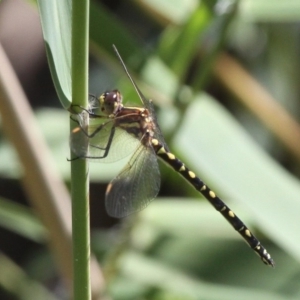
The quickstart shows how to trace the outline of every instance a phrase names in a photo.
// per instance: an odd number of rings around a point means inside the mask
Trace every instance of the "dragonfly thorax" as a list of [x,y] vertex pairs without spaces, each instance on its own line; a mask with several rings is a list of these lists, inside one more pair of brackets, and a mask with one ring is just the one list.
[[99,101],[99,108],[102,114],[107,115],[107,116],[114,115],[119,111],[120,111],[123,106],[122,101],[122,97],[121,93],[117,90],[113,90],[113,91],[106,92],[102,94],[101,95],[98,99]]

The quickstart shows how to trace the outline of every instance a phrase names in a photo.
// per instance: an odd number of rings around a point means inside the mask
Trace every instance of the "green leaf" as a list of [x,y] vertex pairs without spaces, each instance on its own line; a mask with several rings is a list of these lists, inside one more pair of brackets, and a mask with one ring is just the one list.
[[53,81],[60,100],[64,108],[69,108],[71,100],[71,21],[71,1],[69,0],[64,1],[56,0],[48,1],[42,0],[38,0],[43,33],[48,59]]

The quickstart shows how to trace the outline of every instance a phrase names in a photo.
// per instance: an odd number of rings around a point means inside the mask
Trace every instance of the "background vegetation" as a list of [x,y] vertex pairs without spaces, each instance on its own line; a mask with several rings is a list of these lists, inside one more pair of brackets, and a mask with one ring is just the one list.
[[[299,176],[300,172],[299,87],[299,40],[300,1],[260,1],[256,0],[226,1],[154,1],[95,1],[91,3],[90,26],[91,51],[89,77],[90,93],[97,94],[117,87],[123,94],[125,103],[134,104],[138,101],[110,46],[115,44],[145,95],[152,98],[156,104],[159,123],[170,148],[221,196],[225,201],[250,227],[272,255],[276,263],[275,270],[264,266],[220,215],[174,172],[161,164],[162,185],[160,195],[147,209],[127,220],[115,220],[107,216],[104,207],[104,195],[107,184],[127,160],[114,164],[90,164],[91,182],[90,194],[92,250],[102,269],[92,270],[93,290],[106,290],[111,299],[299,299],[300,250],[299,233],[300,191]],[[53,85],[47,63],[36,6],[20,0],[0,2],[0,41],[14,68],[35,113],[33,118],[22,105],[16,89],[14,94],[21,111],[18,118],[23,125],[30,124],[38,155],[37,166],[50,170],[49,194],[57,193],[58,202],[47,206],[38,192],[42,187],[35,181],[30,189],[30,174],[21,157],[27,150],[16,153],[16,140],[22,144],[24,132],[14,131],[14,139],[8,137],[15,120],[8,119],[4,104],[4,91],[0,95],[3,134],[0,140],[0,295],[0,299],[65,299],[69,298],[67,260],[60,256],[54,246],[56,242],[65,246],[62,252],[67,254],[70,228],[69,203],[68,194],[58,182],[60,176],[68,188],[70,182],[68,138],[69,130],[69,115],[62,109]],[[40,137],[45,139],[51,152],[40,144]],[[55,225],[65,227],[63,234]]]

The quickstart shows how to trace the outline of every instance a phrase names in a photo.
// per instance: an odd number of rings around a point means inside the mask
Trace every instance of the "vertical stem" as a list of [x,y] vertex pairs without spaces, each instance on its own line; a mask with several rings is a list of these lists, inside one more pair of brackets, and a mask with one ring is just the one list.
[[[74,160],[71,164],[72,209],[73,250],[73,293],[74,291],[73,299],[78,300],[87,300],[91,299],[90,268],[90,251],[89,206],[88,194],[89,190],[89,185],[88,166],[86,160]],[[89,28],[89,0],[73,0],[72,13],[72,104],[87,107],[88,87],[88,42],[89,36],[88,32]],[[71,121],[71,130],[75,123]]]

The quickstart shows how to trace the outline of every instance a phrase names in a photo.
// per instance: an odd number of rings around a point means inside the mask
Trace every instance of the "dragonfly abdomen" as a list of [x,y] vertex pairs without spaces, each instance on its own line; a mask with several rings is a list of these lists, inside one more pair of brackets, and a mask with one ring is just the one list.
[[216,210],[220,212],[224,217],[244,239],[251,248],[256,252],[263,262],[267,265],[274,266],[274,262],[270,255],[248,228],[228,206],[193,172],[188,168],[172,153],[166,150],[164,146],[156,139],[152,139],[152,145],[157,155],[165,162],[172,167],[182,176],[212,204]]

